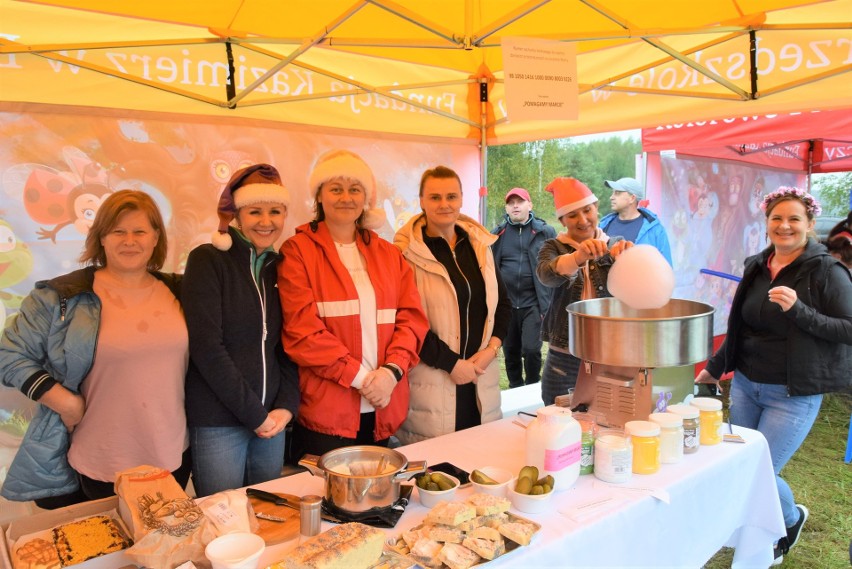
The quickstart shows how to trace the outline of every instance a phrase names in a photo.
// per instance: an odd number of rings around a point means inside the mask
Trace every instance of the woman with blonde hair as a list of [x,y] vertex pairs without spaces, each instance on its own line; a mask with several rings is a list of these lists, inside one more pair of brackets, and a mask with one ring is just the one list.
[[419,301],[412,273],[398,250],[371,230],[383,221],[383,212],[374,208],[376,187],[372,171],[357,154],[339,149],[320,156],[310,176],[310,187],[314,191],[316,214],[314,221],[296,228],[296,233],[281,248],[284,259],[277,272],[284,322],[282,336],[285,350],[298,366],[301,398],[294,434],[293,453],[297,458],[306,453],[321,455],[336,448],[356,444],[386,445],[406,417],[409,399],[408,371],[417,363],[420,347],[428,326]]
[[461,214],[462,188],[458,173],[444,166],[438,166],[424,172],[421,178],[419,196],[423,213],[414,217],[397,232],[394,241],[413,268],[421,301],[429,320],[430,329],[420,353],[421,361],[410,373],[411,399],[409,414],[396,436],[405,444],[438,436],[502,418],[498,352],[507,333],[511,315],[511,306],[490,247],[498,237],[471,218]]

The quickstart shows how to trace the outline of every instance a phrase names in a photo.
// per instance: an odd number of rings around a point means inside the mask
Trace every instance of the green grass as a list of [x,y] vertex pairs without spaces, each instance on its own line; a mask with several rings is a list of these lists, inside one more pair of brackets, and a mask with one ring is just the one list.
[[[798,543],[785,557],[781,567],[792,569],[844,569],[850,566],[849,547],[852,536],[852,465],[844,464],[844,458],[852,404],[852,394],[834,394],[825,396],[820,413],[811,431],[801,447],[782,471],[782,475],[792,488],[796,501],[809,507],[810,515]],[[723,549],[706,565],[705,569],[726,569],[731,566],[732,550]]]
[[[852,408],[852,393],[825,395],[819,415],[811,431],[801,447],[782,471],[782,475],[792,488],[796,501],[809,507],[810,515],[798,543],[785,557],[780,567],[790,569],[846,569],[850,567],[849,548],[852,537],[852,464],[844,464],[844,458]],[[733,549],[723,548],[705,565],[705,569],[727,569],[731,567]],[[505,375],[505,366],[501,364],[501,389],[508,389],[508,382]]]

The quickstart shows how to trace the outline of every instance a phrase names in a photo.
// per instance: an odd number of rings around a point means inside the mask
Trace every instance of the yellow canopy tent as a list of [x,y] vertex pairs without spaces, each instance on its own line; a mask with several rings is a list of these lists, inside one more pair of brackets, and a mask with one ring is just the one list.
[[[815,1],[803,0],[641,0],[209,0],[121,2],[110,0],[47,0],[40,3],[0,0],[0,102],[59,104],[237,117],[386,133],[473,140],[489,145],[725,117],[850,106],[849,88],[852,0]],[[576,42],[579,85],[579,119],[574,121],[512,121],[505,111],[501,39],[510,35]],[[487,103],[479,98],[487,90]]]

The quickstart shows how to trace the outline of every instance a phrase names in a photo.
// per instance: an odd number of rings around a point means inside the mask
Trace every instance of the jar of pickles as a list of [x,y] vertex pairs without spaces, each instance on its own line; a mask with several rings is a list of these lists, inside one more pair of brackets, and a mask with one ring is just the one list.
[[699,410],[700,434],[700,445],[712,445],[719,444],[722,440],[722,436],[721,431],[723,419],[722,410],[722,402],[717,399],[709,397],[697,397],[692,399],[690,404]]
[[628,421],[625,425],[625,432],[630,436],[633,451],[632,472],[638,474],[652,474],[658,471],[660,467],[660,426],[654,422],[646,421]]
[[683,419],[679,414],[668,412],[661,413],[652,413],[649,417],[649,421],[656,423],[660,426],[660,459],[662,464],[676,463],[682,460],[684,451],[684,438]]
[[700,411],[697,408],[687,404],[676,404],[667,406],[667,412],[675,413],[679,415],[683,418],[683,429],[684,433],[683,450],[684,454],[691,454],[699,451],[700,430],[699,415]]

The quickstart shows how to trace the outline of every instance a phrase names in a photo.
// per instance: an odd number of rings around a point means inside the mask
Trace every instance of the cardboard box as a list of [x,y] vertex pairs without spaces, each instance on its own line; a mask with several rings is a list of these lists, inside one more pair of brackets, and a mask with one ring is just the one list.
[[[4,569],[12,569],[11,554],[12,548],[17,539],[23,536],[45,530],[82,518],[95,515],[112,513],[117,518],[118,497],[113,497],[100,500],[87,502],[55,510],[48,511],[14,520],[3,526],[4,539],[0,539],[0,552],[2,556],[0,560],[0,566]],[[72,567],[82,569],[120,569],[137,566],[126,556],[124,551],[120,551],[101,556]]]

